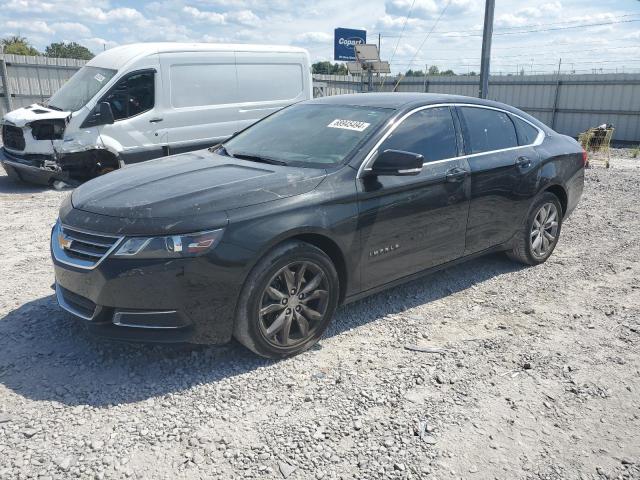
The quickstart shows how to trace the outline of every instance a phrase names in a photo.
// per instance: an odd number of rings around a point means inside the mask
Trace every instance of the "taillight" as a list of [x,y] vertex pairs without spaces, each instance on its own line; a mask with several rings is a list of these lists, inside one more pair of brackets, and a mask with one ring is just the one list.
[[588,164],[588,156],[587,152],[583,147],[582,158],[583,162],[583,166],[586,167]]

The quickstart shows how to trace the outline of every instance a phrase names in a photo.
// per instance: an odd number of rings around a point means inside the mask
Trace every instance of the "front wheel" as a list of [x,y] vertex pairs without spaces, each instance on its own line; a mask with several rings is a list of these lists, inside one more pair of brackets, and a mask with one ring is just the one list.
[[514,240],[513,249],[508,253],[509,257],[524,264],[535,265],[545,262],[551,255],[557,244],[562,224],[562,207],[557,197],[549,192],[543,192],[532,204],[525,224]]
[[234,333],[239,342],[259,355],[270,358],[281,358],[297,354],[311,347],[318,341],[330,322],[337,306],[339,293],[339,280],[335,267],[330,259],[323,251],[312,245],[298,241],[291,241],[278,246],[264,257],[251,272],[240,296]]

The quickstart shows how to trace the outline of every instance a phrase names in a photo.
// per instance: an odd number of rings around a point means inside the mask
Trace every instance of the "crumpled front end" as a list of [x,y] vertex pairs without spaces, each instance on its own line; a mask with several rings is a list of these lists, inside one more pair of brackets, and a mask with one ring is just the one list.
[[2,136],[2,147],[0,151],[0,162],[9,176],[33,183],[50,184],[56,180],[64,180],[68,178],[68,173],[64,172],[58,160],[58,156],[56,152],[56,144],[63,141],[65,130],[71,118],[71,113],[54,110],[35,104],[12,111],[5,116],[0,126],[0,132]]
[[[9,112],[0,123],[0,130],[3,145],[0,149],[0,162],[9,176],[26,182],[52,186],[57,180],[70,184],[75,184],[119,167],[116,157],[105,149],[101,143],[97,128],[79,129],[81,118],[68,112],[54,110],[35,104]],[[71,137],[68,132],[74,132]]]

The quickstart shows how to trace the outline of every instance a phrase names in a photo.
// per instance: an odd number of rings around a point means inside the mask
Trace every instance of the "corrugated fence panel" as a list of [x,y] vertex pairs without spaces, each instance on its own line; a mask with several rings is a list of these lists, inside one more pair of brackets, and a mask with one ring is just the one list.
[[[575,137],[587,128],[605,123],[612,123],[616,129],[614,135],[615,140],[640,143],[640,74],[615,74],[551,75],[519,75],[491,76],[490,81],[490,98],[521,108],[558,131]],[[82,60],[41,57],[31,57],[6,54],[0,56],[5,61],[11,93],[11,105],[16,108],[45,100],[61,87],[86,62]],[[478,95],[479,76],[450,76],[405,77],[383,76],[373,78],[373,91],[427,92],[473,96]],[[357,93],[369,90],[367,83],[359,76],[314,75],[314,96],[324,96]],[[8,106],[4,85],[0,85],[0,116],[5,114]]]
[[[491,76],[490,81],[489,98],[520,108],[560,132],[575,137],[587,128],[610,122],[615,126],[614,140],[640,143],[640,74],[613,74],[561,75],[549,74],[545,75],[521,75]],[[398,77],[386,76],[382,87],[374,82],[374,91],[403,91],[439,93],[462,95],[475,97],[478,93],[479,76],[450,76],[404,77],[398,82]],[[337,81],[337,77],[328,75],[314,75],[314,80],[320,77],[327,86],[325,94],[337,94],[331,84]],[[359,87],[351,91],[360,91],[359,77],[353,76],[350,81]],[[361,91],[368,91],[365,83]]]
[[[32,56],[25,56],[9,54],[0,55],[0,60],[5,60],[11,96],[11,102],[14,109],[48,99],[56,91],[79,69],[84,65],[87,61],[73,59]],[[4,115],[7,110],[7,104],[6,93],[4,85],[0,85],[0,115]]]

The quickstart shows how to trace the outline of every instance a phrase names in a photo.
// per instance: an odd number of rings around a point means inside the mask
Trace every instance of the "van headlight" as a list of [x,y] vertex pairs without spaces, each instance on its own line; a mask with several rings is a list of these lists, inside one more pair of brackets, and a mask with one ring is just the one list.
[[214,230],[189,234],[155,237],[132,237],[126,238],[119,248],[112,255],[119,258],[143,258],[147,259],[160,258],[177,258],[192,257],[204,254],[214,248],[220,242],[224,229]]

